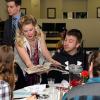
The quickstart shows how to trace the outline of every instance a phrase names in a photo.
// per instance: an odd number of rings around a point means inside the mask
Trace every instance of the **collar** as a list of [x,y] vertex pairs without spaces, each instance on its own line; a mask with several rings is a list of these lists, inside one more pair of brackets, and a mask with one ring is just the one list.
[[81,51],[76,51],[78,52],[73,55],[68,54],[64,49],[61,49],[61,52],[64,56],[75,57],[79,55],[82,55]]
[[17,14],[19,15],[13,16],[14,17],[18,20],[20,19],[21,13]]
[[18,15],[13,17],[16,18],[18,21],[20,18],[20,16]]

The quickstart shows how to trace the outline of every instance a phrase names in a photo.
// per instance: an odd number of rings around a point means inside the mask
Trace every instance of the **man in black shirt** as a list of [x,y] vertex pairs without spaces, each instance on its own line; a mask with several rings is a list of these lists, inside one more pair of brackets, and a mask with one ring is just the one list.
[[[87,59],[84,59],[85,57],[83,50],[81,48],[82,38],[82,34],[80,30],[76,29],[72,29],[70,30],[66,33],[66,34],[64,42],[63,47],[60,51],[61,52],[56,52],[54,56],[53,57],[54,59],[58,61],[63,65],[67,67],[70,67],[71,64],[81,66],[83,70],[84,69],[87,69],[87,61],[84,61]],[[68,76],[64,75],[66,76],[62,75],[62,74],[61,72],[53,71],[52,70],[49,74],[49,77],[53,77],[55,78],[55,82],[58,83],[62,81],[64,79],[68,80],[68,77],[70,76],[66,75]]]

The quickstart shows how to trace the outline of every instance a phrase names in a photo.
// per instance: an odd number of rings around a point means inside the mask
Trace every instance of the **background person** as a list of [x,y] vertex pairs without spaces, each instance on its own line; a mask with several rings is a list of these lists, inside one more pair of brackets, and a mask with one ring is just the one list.
[[11,47],[4,45],[2,46],[0,46],[0,100],[12,100],[13,96],[12,90],[13,91],[15,85],[14,72],[14,56],[12,47]]
[[22,15],[20,11],[21,4],[21,0],[6,0],[7,4],[7,8],[9,16],[9,19],[6,20],[5,23],[3,37],[3,44],[5,44],[9,45],[14,46],[15,37],[16,31],[18,28],[18,22],[20,18]]

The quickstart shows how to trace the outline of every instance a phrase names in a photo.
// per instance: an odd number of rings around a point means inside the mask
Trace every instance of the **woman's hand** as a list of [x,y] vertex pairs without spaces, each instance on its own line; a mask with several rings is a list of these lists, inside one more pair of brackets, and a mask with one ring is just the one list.
[[33,95],[29,97],[28,96],[27,100],[37,100],[37,99],[36,95]]
[[61,63],[53,59],[52,58],[50,62],[56,67],[60,65],[61,65]]

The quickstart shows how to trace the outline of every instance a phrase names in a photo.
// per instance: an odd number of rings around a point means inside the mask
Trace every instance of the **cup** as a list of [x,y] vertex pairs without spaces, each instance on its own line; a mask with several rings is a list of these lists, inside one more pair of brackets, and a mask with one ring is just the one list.
[[50,86],[54,85],[55,81],[55,79],[53,78],[48,78],[48,85]]

